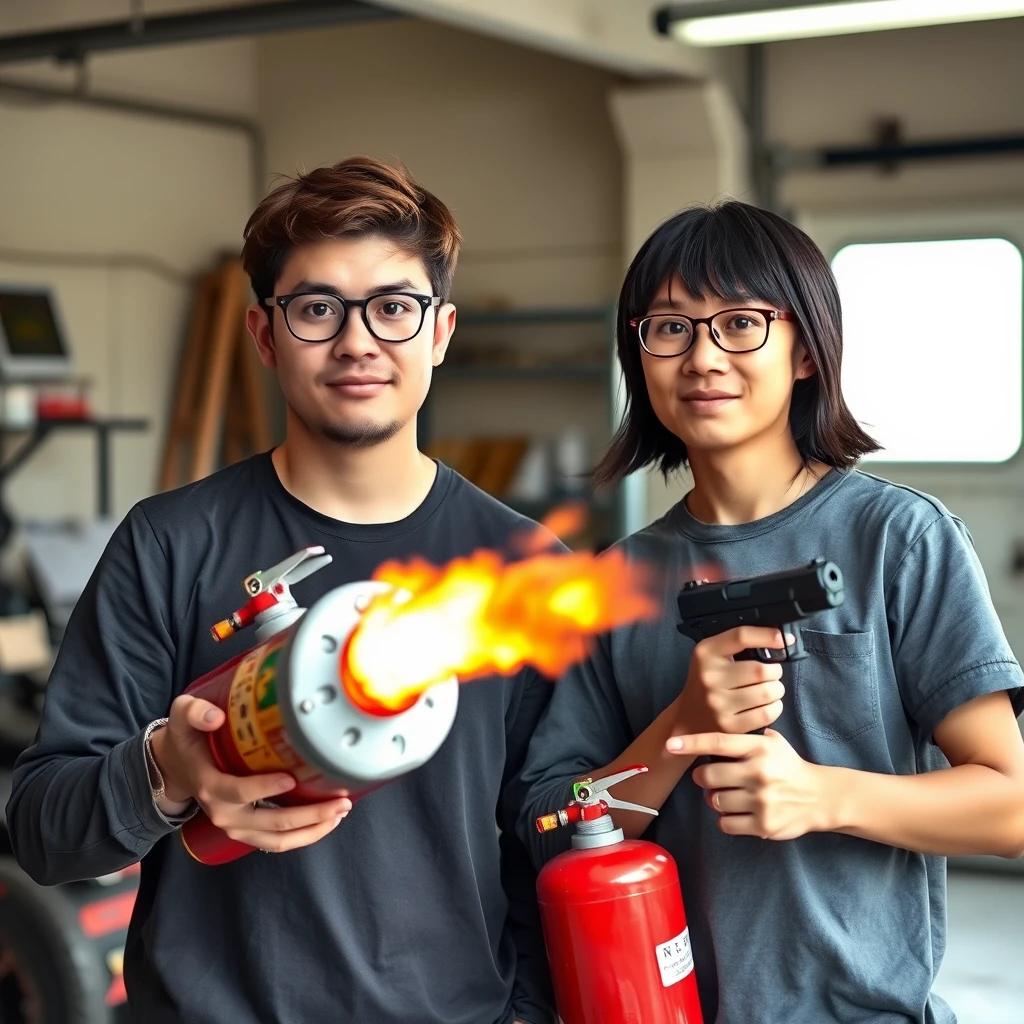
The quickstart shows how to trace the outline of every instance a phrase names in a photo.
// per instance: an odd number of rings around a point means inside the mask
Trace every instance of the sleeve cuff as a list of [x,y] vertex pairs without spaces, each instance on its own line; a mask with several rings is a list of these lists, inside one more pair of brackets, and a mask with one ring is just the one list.
[[1000,660],[973,666],[953,677],[940,686],[918,710],[915,717],[927,736],[931,736],[940,723],[955,709],[978,697],[1006,690],[1017,715],[1024,711],[1024,675],[1016,662]]
[[144,844],[147,849],[159,839],[175,830],[196,812],[197,808],[193,807],[183,816],[176,818],[168,818],[160,811],[155,800],[149,774],[145,749],[145,733],[141,732],[136,736],[120,744],[121,766],[119,783],[124,787],[126,799],[123,806],[131,806],[135,813],[135,822],[128,830],[140,844]]

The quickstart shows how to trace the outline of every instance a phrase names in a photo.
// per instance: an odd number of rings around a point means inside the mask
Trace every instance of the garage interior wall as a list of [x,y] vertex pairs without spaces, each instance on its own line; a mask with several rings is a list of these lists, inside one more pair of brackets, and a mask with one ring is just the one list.
[[[624,211],[630,203],[608,98],[628,84],[620,76],[488,38],[410,19],[96,57],[88,63],[93,88],[256,117],[266,133],[268,170],[284,174],[360,151],[401,161],[453,208],[466,236],[454,295],[459,304],[582,305],[613,300],[625,264]],[[152,253],[180,272],[197,271],[222,248],[235,248],[252,201],[245,139],[226,132],[62,106],[13,105],[0,103],[0,171],[7,186],[0,198],[0,246],[65,253]],[[898,117],[909,139],[1018,131],[1023,127],[1015,99],[1024,87],[1024,22],[1016,20],[772,45],[767,50],[768,138],[797,147],[868,142],[878,118]],[[57,287],[81,372],[94,378],[97,413],[150,415],[155,426],[146,436],[123,435],[114,441],[115,515],[153,488],[190,289],[179,280],[142,270],[6,261],[0,271],[7,280],[51,280]],[[873,169],[788,175],[781,197],[813,234],[815,223],[845,210],[1024,204],[1020,159],[1002,158],[905,167],[890,176]],[[90,515],[94,506],[91,438],[53,437],[9,485],[9,502],[18,515]],[[968,523],[978,536],[989,536],[989,520],[1018,521],[1024,492],[1020,459],[970,478],[975,497]],[[963,473],[880,466],[885,474],[933,489],[956,511]],[[471,390],[439,412],[438,430],[469,431],[485,400]],[[649,480],[647,518],[655,518],[680,496],[685,485]],[[527,401],[521,389],[517,417],[540,429],[553,397],[539,390]],[[72,0],[54,0],[35,9],[31,23],[75,20]],[[3,72],[71,83],[72,70],[18,67]],[[23,29],[7,11],[0,30]],[[596,406],[582,414],[596,422],[605,412]],[[690,195],[693,183],[679,181],[679,194]]]
[[[0,281],[54,285],[79,375],[92,379],[93,409],[98,416],[143,416],[152,420],[149,432],[115,434],[112,440],[113,515],[120,519],[134,502],[154,491],[181,339],[193,294],[189,276],[203,268],[223,249],[236,249],[252,197],[248,141],[239,133],[63,104],[5,98],[0,106]],[[256,114],[255,51],[252,41],[233,41],[94,56],[87,64],[90,88],[103,92],[247,116]],[[5,497],[16,518],[56,519],[93,516],[96,508],[94,437],[66,431],[52,436],[5,486]],[[74,70],[39,64],[0,68],[5,78],[71,86]],[[46,18],[69,25],[79,20],[73,0],[52,1],[33,10],[32,27],[40,27]],[[9,4],[0,15],[0,32],[25,31]],[[167,270],[118,262],[131,254],[156,258]],[[123,4],[107,12],[89,11],[93,17],[124,17]],[[53,254],[28,260],[29,253]]]
[[[411,19],[287,33],[243,41],[185,46],[90,58],[88,79],[100,90],[257,117],[265,131],[268,172],[283,175],[360,152],[400,161],[453,208],[465,236],[454,299],[464,306],[498,303],[534,306],[585,306],[611,302],[621,267],[621,162],[606,107],[606,95],[619,79],[610,73],[494,40]],[[251,205],[246,140],[229,132],[67,107],[12,106],[0,104],[0,123],[7,139],[0,161],[7,187],[0,199],[0,246],[91,253],[151,252],[180,271],[197,271],[221,248],[236,248]],[[147,271],[2,263],[0,273],[9,280],[50,280],[57,288],[81,372],[94,378],[97,414],[150,415],[155,426],[146,436],[116,436],[114,447],[115,516],[153,489],[190,288]],[[49,517],[89,515],[94,507],[91,437],[52,437],[10,483],[10,504],[19,517],[39,508]],[[542,382],[525,402],[523,388],[505,395],[468,388],[436,411],[438,432],[467,433],[494,398],[516,410],[506,428],[542,433],[555,394]],[[608,433],[608,410],[592,388],[582,394],[581,419],[597,437]],[[16,67],[9,74],[70,84],[71,70]],[[283,413],[273,410],[279,432]]]
[[[403,164],[452,209],[465,237],[454,285],[454,301],[464,308],[495,304],[535,307],[592,306],[614,300],[621,264],[621,161],[606,105],[606,95],[618,80],[613,74],[496,40],[412,18],[264,37],[257,42],[259,107],[271,170],[284,174],[361,152]],[[535,385],[488,383],[486,388],[469,385],[445,392],[458,400],[435,403],[434,423],[437,434],[471,435],[481,419],[491,425],[495,401],[508,413],[502,429],[542,437],[565,419],[551,413],[572,383],[538,381]],[[579,418],[591,436],[608,437],[608,405],[592,387],[576,393]],[[457,328],[453,346],[471,336]]]
[[[870,145],[879,119],[898,118],[907,141],[1013,134],[1024,131],[1024,113],[1018,101],[1024,90],[1024,19],[773,44],[766,48],[767,139],[798,150],[835,145]],[[853,240],[932,236],[938,220],[955,218],[957,233],[991,232],[1014,234],[1013,225],[1024,225],[1024,157],[1010,157],[931,161],[905,165],[889,175],[874,167],[790,173],[781,179],[780,202],[831,256],[838,246]],[[867,469],[934,494],[969,526],[986,571],[996,607],[1017,657],[1024,657],[1024,593],[1011,564],[1024,514],[1024,456],[1019,454],[1006,464],[988,467],[912,466],[868,462]],[[657,518],[681,497],[690,484],[684,475],[665,485],[658,474],[649,478],[647,519]],[[983,387],[989,368],[983,359],[983,340],[965,332],[963,369],[970,386]],[[985,299],[982,295],[936,296],[963,310]],[[1024,237],[1012,238],[1024,249]]]
[[[1024,93],[1024,19],[939,27],[925,31],[880,33],[867,45],[853,46],[853,39],[790,43],[769,51],[769,137],[796,147],[818,144],[860,144],[867,140],[877,118],[898,117],[908,140],[1024,133],[1024,112],[1018,100]],[[895,237],[927,237],[942,229],[952,235],[1005,234],[1024,250],[1024,156],[946,160],[904,166],[891,176],[874,169],[791,175],[783,182],[782,199],[830,256],[839,246],[877,232]],[[1019,453],[1007,463],[993,466],[904,466],[869,463],[869,470],[933,494],[968,525],[985,570],[994,603],[1016,657],[1024,659],[1024,588],[1013,564],[1024,515],[1024,454]],[[984,338],[966,329],[961,336],[961,369],[967,387],[984,388],[989,374],[1000,371],[985,359]],[[961,310],[985,301],[984,295],[936,296],[936,302]]]

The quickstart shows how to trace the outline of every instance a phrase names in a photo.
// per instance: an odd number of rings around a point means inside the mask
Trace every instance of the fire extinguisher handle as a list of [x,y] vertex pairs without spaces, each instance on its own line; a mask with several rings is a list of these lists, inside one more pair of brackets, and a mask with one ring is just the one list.
[[594,795],[606,793],[612,787],[638,774],[646,773],[648,770],[647,766],[641,764],[632,766],[611,775],[596,779],[589,777],[580,780],[574,784],[574,796],[578,799],[586,801]]
[[658,816],[659,812],[655,809],[646,806],[619,800],[606,794],[602,799],[608,807],[623,810],[642,812],[654,816]]
[[332,556],[326,553],[322,545],[313,545],[302,549],[270,568],[253,573],[244,582],[245,591],[252,596],[270,590],[279,583],[288,584],[296,583],[322,568],[332,561]]
[[608,791],[614,786],[630,778],[648,771],[647,766],[641,764],[632,766],[614,774],[595,780],[588,778],[574,784],[574,794],[577,800],[586,803],[600,800],[610,808],[616,808],[622,810],[637,811],[657,816],[659,812],[653,808],[617,799]]

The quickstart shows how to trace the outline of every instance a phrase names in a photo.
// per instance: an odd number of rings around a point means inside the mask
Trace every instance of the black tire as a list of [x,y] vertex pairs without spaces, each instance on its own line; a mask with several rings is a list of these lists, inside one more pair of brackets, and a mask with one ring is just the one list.
[[61,887],[38,886],[22,871],[11,857],[0,857],[0,1024],[109,1024],[112,1018],[105,1001],[110,976],[105,964],[83,934],[79,925],[75,903]]

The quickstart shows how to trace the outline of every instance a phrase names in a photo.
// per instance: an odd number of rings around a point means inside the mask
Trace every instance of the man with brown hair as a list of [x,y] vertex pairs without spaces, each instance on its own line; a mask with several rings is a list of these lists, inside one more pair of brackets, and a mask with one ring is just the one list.
[[[236,777],[220,773],[210,758],[205,735],[225,723],[223,712],[182,692],[195,679],[253,642],[242,634],[218,647],[208,631],[235,603],[239,580],[309,544],[322,544],[334,561],[302,583],[298,596],[307,607],[332,587],[368,578],[384,559],[418,556],[439,564],[482,547],[499,548],[528,522],[417,450],[416,416],[455,327],[455,308],[448,300],[461,237],[448,209],[403,171],[360,157],[288,180],[264,198],[246,226],[243,259],[257,300],[247,322],[264,365],[275,369],[287,406],[286,440],[280,447],[222,470],[195,484],[141,501],[120,525],[72,616],[53,671],[37,740],[18,762],[7,816],[19,862],[39,883],[54,884],[112,873],[142,859],[141,883],[125,956],[125,976],[134,1017],[145,1024],[513,1024],[548,1024],[552,1017],[531,869],[511,827],[520,804],[517,778],[530,735],[548,696],[548,684],[529,670],[510,680],[478,682],[462,690],[456,722],[440,752],[423,767],[364,797],[354,811],[345,798],[301,809],[258,806],[293,785],[289,776]],[[199,807],[232,837],[281,856],[253,855],[217,869],[196,864],[173,833]]]

